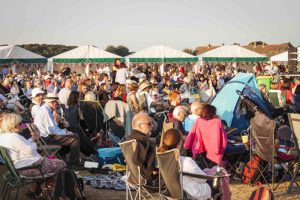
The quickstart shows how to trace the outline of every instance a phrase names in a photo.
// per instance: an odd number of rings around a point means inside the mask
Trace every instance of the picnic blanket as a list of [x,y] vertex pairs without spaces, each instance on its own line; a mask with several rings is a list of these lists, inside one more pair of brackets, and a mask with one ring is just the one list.
[[121,191],[126,190],[126,185],[124,181],[122,179],[121,181],[122,175],[119,173],[116,173],[112,174],[105,175],[91,176],[84,176],[83,178],[84,184],[91,185],[91,187],[95,188],[106,189],[123,190]]

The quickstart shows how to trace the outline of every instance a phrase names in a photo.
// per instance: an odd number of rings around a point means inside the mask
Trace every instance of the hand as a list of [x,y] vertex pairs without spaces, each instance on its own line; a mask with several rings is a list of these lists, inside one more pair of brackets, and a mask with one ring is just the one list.
[[32,134],[31,138],[33,142],[34,141],[35,142],[39,140],[40,136],[39,134]]
[[73,135],[73,132],[67,131],[66,130],[66,135]]

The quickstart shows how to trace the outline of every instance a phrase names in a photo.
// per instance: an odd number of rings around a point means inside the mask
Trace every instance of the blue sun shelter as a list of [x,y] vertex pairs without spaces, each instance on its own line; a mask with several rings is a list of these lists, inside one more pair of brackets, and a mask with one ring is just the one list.
[[250,123],[245,114],[245,110],[241,109],[240,108],[241,97],[238,95],[236,91],[241,91],[244,96],[248,96],[250,98],[264,110],[269,116],[271,112],[270,112],[262,98],[258,88],[254,74],[240,73],[231,80],[226,84],[224,86],[218,93],[211,103],[211,104],[217,108],[217,115],[222,119],[226,121],[229,127],[237,128],[240,130],[244,130],[248,128]]

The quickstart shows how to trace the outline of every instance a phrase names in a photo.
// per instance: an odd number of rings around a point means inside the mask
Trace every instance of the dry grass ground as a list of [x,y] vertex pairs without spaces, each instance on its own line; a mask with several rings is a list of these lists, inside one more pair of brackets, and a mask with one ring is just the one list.
[[[84,192],[86,196],[89,200],[112,200],[125,199],[125,191],[117,191],[113,190],[97,189],[92,188],[89,186],[85,186],[85,190]],[[242,184],[235,181],[232,181],[230,184],[232,195],[232,200],[245,200],[249,199],[249,197],[252,191],[256,189],[256,187],[250,187],[252,186]],[[289,183],[284,183],[274,192],[276,200],[283,199],[283,200],[296,199],[300,199],[300,189],[296,189],[292,191],[292,193],[288,195],[285,191],[286,191],[288,184]],[[0,167],[0,191],[2,191],[3,181],[2,176],[5,171],[6,171],[5,167],[1,166]],[[18,199],[23,200],[27,199],[26,198],[25,193],[26,192],[25,188],[23,188],[20,195]],[[82,175],[86,175],[86,171],[85,173],[82,173]],[[14,199],[14,196],[11,196],[11,199]]]

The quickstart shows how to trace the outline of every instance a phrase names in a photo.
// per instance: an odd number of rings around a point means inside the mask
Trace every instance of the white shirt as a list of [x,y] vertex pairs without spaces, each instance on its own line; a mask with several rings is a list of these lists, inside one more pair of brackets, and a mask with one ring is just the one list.
[[[184,191],[188,194],[191,199],[205,200],[211,198],[211,190],[210,186],[206,183],[206,179],[195,178],[188,176],[183,176],[183,187]],[[206,175],[198,166],[194,160],[192,159],[193,158],[180,156],[180,161],[182,169],[182,171],[195,174]]]
[[67,88],[63,88],[63,90],[62,88],[58,94],[59,100],[59,102],[62,104],[67,105],[67,101],[71,92],[71,90]]
[[2,133],[4,134],[0,134],[0,146],[5,148],[8,150],[8,154],[9,154],[14,165],[17,169],[24,167],[29,166],[41,159],[41,157],[37,151],[37,147],[36,145],[31,139],[27,140],[24,137],[17,133]]
[[120,68],[122,69],[118,69],[116,74],[115,81],[116,82],[120,83],[121,84],[125,84],[125,82],[129,76],[129,74],[127,68]]
[[39,130],[42,137],[46,137],[50,135],[50,134],[59,135],[66,135],[66,131],[64,129],[60,129],[54,119],[53,113],[49,106],[46,104],[44,104],[39,110],[36,115],[34,119],[34,123],[37,127]]
[[41,107],[41,105],[40,105],[36,102],[33,100],[32,99],[32,103],[36,104],[33,106],[32,105],[31,111],[31,115],[33,119],[34,119],[36,115]]

